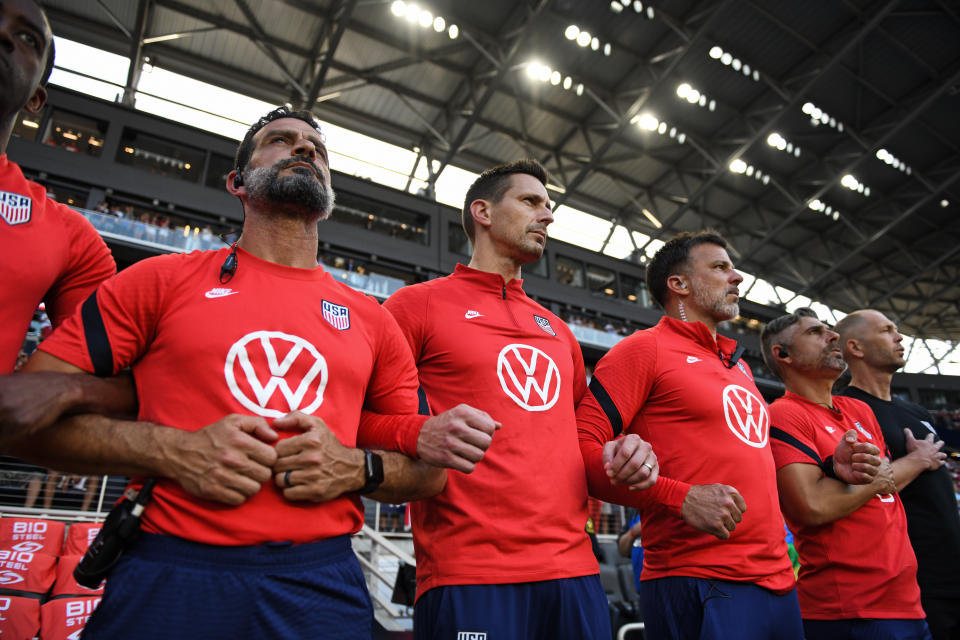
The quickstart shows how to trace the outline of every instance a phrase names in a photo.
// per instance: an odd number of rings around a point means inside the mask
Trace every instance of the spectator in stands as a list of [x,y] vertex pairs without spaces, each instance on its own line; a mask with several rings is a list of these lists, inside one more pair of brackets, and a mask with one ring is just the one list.
[[930,638],[916,580],[917,562],[907,536],[906,518],[898,492],[925,470],[942,467],[944,455],[931,440],[907,438],[908,455],[890,463],[885,457],[880,472],[867,483],[850,487],[844,474],[835,473],[841,458],[835,447],[858,439],[875,444],[878,453],[887,451],[884,436],[869,406],[854,398],[830,395],[833,384],[846,368],[836,333],[828,328],[811,309],[802,308],[769,322],[761,334],[762,354],[768,365],[786,385],[786,394],[771,405],[773,448],[781,506],[795,540],[801,566],[798,585],[806,640],[836,640],[870,638],[909,640]]
[[[115,264],[107,247],[90,223],[79,213],[49,200],[43,187],[25,179],[19,167],[7,157],[6,150],[18,113],[22,110],[35,115],[42,108],[46,98],[45,84],[53,67],[54,51],[52,34],[46,17],[34,0],[4,0],[0,6],[0,219],[0,280],[3,284],[0,300],[0,375],[12,372],[33,312],[43,299],[53,323],[59,324],[87,297],[97,284],[115,272]],[[5,433],[0,433],[0,441],[9,434],[9,425],[4,425]]]
[[[413,630],[417,639],[471,637],[507,638],[606,639],[611,637],[607,605],[597,563],[584,529],[587,518],[587,489],[577,440],[574,407],[586,391],[582,353],[569,328],[556,316],[528,297],[522,289],[521,267],[541,258],[552,218],[544,167],[530,159],[485,170],[467,191],[462,212],[463,227],[473,249],[469,266],[458,265],[452,275],[399,289],[385,303],[408,340],[418,366],[424,407],[440,412],[467,401],[487,409],[503,430],[433,430],[426,441],[449,452],[451,471],[446,488],[435,497],[412,504],[413,533],[417,558],[417,594]],[[607,468],[613,479],[645,489],[655,477],[656,461],[648,446],[635,436],[607,446]],[[611,481],[602,462],[596,462],[608,485]]]
[[803,635],[793,573],[788,557],[776,494],[776,476],[768,442],[770,426],[766,405],[735,341],[715,333],[718,323],[738,316],[740,275],[732,266],[723,237],[711,231],[681,234],[667,242],[654,256],[647,269],[647,288],[666,314],[655,327],[635,333],[616,344],[597,364],[588,394],[578,409],[581,446],[593,493],[604,484],[604,475],[594,473],[603,444],[625,433],[638,434],[653,445],[664,471],[652,489],[640,493],[624,491],[603,499],[640,509],[645,553],[640,595],[649,637],[675,639],[798,639]]
[[[358,492],[393,503],[436,493],[446,481],[443,470],[396,453],[365,451],[354,446],[396,448],[400,440],[416,448],[421,427],[429,432],[439,423],[454,429],[494,428],[488,415],[467,407],[432,418],[417,415],[417,376],[408,348],[393,319],[376,302],[333,280],[317,263],[318,221],[328,216],[333,203],[326,149],[316,122],[311,114],[280,107],[253,124],[240,145],[226,189],[240,200],[247,216],[243,236],[233,248],[147,258],[102,285],[87,315],[76,314],[46,341],[27,369],[111,375],[131,365],[139,393],[139,422],[86,414],[68,418],[17,448],[26,457],[77,473],[120,473],[160,479],[143,514],[144,532],[110,573],[104,597],[85,629],[85,638],[317,637],[370,639],[371,602],[348,537],[364,523]],[[359,428],[362,408],[389,415]]]
[[[960,640],[960,523],[951,475],[946,467],[923,470],[900,494],[906,514],[909,537],[917,557],[918,569],[917,577],[924,611],[934,640]],[[892,459],[897,460],[909,454],[912,440],[934,440],[933,418],[926,409],[892,396],[890,387],[893,374],[905,365],[902,337],[898,332],[895,324],[878,310],[858,310],[844,317],[836,326],[844,359],[849,367],[852,378],[842,395],[858,399],[870,406],[878,422]]]

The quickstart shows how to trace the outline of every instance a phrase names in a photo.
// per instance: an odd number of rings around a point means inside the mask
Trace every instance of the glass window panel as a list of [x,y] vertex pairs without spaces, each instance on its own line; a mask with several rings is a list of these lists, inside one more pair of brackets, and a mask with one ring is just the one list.
[[197,183],[202,173],[205,153],[201,150],[131,129],[124,129],[116,158],[118,163],[132,166],[155,174]]
[[557,281],[561,284],[578,287],[584,287],[584,279],[583,266],[580,261],[557,255],[555,262],[556,262],[555,269]]

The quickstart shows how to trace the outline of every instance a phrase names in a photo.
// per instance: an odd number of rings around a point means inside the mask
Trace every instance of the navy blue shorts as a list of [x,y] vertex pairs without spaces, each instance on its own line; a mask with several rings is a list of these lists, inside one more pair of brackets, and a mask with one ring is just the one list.
[[87,640],[129,638],[148,640],[235,638],[370,640],[372,632],[372,607],[359,564],[353,553],[348,535],[297,546],[285,543],[238,547],[211,546],[168,536],[145,534],[126,552],[108,578],[103,599],[88,622],[82,637]]
[[820,620],[804,619],[803,624],[807,640],[933,640],[925,619],[858,619]]
[[420,640],[608,640],[612,637],[606,596],[598,575],[513,584],[440,586],[429,590],[417,600],[414,615],[414,639]]
[[642,581],[640,593],[645,625],[646,637],[661,640],[803,640],[804,636],[796,590],[780,595],[751,583],[747,583],[688,577],[667,577]]

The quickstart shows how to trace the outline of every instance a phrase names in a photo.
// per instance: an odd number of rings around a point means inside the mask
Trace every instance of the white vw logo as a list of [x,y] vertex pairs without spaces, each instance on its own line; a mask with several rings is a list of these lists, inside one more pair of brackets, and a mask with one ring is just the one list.
[[[300,337],[274,331],[256,331],[246,335],[232,345],[227,356],[224,370],[227,384],[234,397],[246,408],[261,416],[274,418],[281,417],[290,411],[297,410],[310,415],[322,404],[328,377],[327,362],[313,345]],[[267,406],[278,388],[286,402],[288,408],[282,411]],[[240,386],[237,377],[241,371],[253,398]],[[284,358],[279,360],[277,354],[287,350]]]
[[763,400],[747,389],[737,385],[729,385],[724,388],[722,396],[725,416],[728,427],[742,441],[752,447],[761,448],[767,445],[770,422],[766,404]]
[[529,411],[544,411],[550,409],[556,402],[559,396],[561,383],[559,369],[553,360],[545,353],[537,348],[521,344],[510,344],[503,348],[498,356],[498,376],[505,393],[521,407]]

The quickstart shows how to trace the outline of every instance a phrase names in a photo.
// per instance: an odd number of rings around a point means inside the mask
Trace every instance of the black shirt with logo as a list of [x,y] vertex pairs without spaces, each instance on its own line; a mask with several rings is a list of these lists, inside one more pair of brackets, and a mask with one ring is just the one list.
[[[918,559],[918,582],[924,597],[948,598],[960,598],[960,517],[952,480],[946,466],[934,471],[924,471],[900,492],[908,521],[908,534]],[[894,397],[891,401],[885,401],[853,386],[848,386],[841,394],[863,401],[871,407],[880,425],[892,460],[907,455],[904,428],[909,428],[917,440],[922,439],[935,432],[932,417],[923,407]]]

